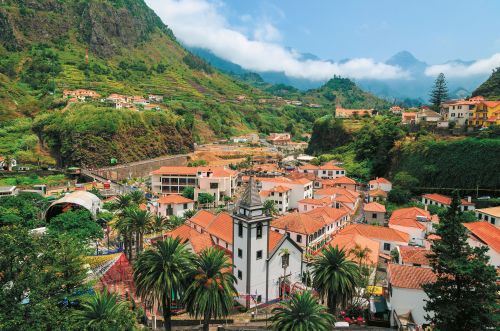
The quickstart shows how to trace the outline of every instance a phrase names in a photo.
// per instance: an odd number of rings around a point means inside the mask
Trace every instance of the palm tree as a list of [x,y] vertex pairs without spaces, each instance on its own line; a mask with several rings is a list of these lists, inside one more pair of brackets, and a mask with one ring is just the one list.
[[117,209],[122,210],[122,211],[131,206],[132,202],[132,198],[130,195],[126,194],[124,195],[120,195],[117,197],[117,201],[115,202],[116,206]]
[[191,269],[191,262],[192,256],[187,247],[179,238],[175,238],[167,237],[165,240],[156,242],[152,249],[148,249],[139,255],[137,260],[134,264],[134,281],[136,285],[136,293],[146,301],[155,301],[161,303],[164,320],[165,331],[171,330],[171,306],[173,295],[179,294],[184,288],[185,280],[185,275],[189,273]]
[[182,217],[187,220],[191,218],[195,215],[197,211],[193,209],[189,210],[187,210],[184,212],[184,216]]
[[272,216],[278,213],[277,211],[275,202],[272,200],[266,200],[264,203],[263,208],[266,215],[268,215]]
[[357,285],[360,279],[359,267],[354,262],[347,260],[345,250],[330,246],[322,250],[321,254],[315,258],[312,265],[313,279],[313,285],[320,294],[322,298],[326,298],[330,312],[334,315],[338,304],[345,306],[353,296]]
[[370,248],[366,247],[363,248],[360,244],[356,243],[354,247],[353,248],[349,250],[349,254],[351,254],[356,260],[357,261],[359,266],[361,266],[366,263],[366,259],[367,260],[369,255],[372,251]]
[[184,302],[186,303],[187,311],[196,318],[203,318],[203,330],[208,331],[210,318],[223,318],[227,316],[233,306],[233,298],[237,293],[234,284],[236,279],[231,270],[232,265],[222,250],[215,248],[210,248],[203,251],[195,258],[193,272],[191,273],[192,281],[185,293],[185,297]]
[[273,330],[294,331],[294,330],[313,331],[324,331],[331,330],[334,319],[332,315],[327,312],[325,307],[319,304],[316,298],[312,295],[310,291],[306,291],[302,292],[291,294],[290,300],[283,303],[282,306],[274,308],[272,311],[274,314],[271,318]]
[[82,309],[75,312],[75,317],[78,324],[83,330],[132,330],[136,323],[135,318],[131,311],[129,311],[127,302],[119,300],[116,294],[112,294],[105,289],[101,292],[96,292],[95,295],[85,301],[81,305]]
[[127,217],[122,213],[117,220],[112,226],[118,231],[122,238],[124,246],[124,251],[128,259],[130,260],[132,259],[133,233],[133,227],[130,218]]
[[135,233],[136,249],[136,254],[139,254],[143,250],[144,240],[144,233],[151,227],[152,223],[152,215],[148,211],[135,208],[126,209],[125,215],[129,220]]
[[134,204],[139,205],[145,202],[146,201],[145,196],[143,192],[139,190],[135,190],[137,191],[132,191],[129,195],[131,199],[131,200]]
[[155,215],[153,218],[151,227],[151,231],[154,233],[155,233],[161,232],[161,237],[163,237],[163,230],[167,228],[168,224],[168,218],[161,215]]

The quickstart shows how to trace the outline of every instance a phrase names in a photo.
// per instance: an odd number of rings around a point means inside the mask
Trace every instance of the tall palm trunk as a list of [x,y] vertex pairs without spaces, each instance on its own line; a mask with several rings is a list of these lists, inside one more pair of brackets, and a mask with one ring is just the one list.
[[166,294],[162,296],[162,306],[164,321],[164,327],[165,331],[169,331],[172,329],[171,314],[170,308],[171,306],[171,301],[168,295]]
[[331,290],[328,294],[327,302],[329,311],[333,316],[335,316],[337,303],[337,299],[335,293],[332,291]]
[[140,252],[142,252],[144,248],[144,233],[143,229],[140,233]]
[[138,230],[136,230],[135,235],[135,242],[136,257],[140,252],[140,231]]

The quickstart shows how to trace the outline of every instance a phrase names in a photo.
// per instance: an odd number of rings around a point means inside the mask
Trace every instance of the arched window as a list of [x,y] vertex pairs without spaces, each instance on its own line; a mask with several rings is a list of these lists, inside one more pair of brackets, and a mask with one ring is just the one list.
[[258,223],[256,227],[256,233],[257,239],[263,238],[262,237],[262,223]]

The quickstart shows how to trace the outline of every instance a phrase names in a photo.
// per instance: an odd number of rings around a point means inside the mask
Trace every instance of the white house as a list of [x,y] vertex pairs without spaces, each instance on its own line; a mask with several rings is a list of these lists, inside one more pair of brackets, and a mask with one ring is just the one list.
[[[435,205],[439,207],[446,208],[450,207],[452,201],[451,197],[435,193],[430,194],[426,194],[422,196],[422,203],[425,205]],[[475,209],[475,205],[471,201],[470,195],[467,199],[461,199],[461,203],[460,207],[461,211],[470,211]]]
[[373,224],[384,225],[385,221],[385,217],[386,209],[384,205],[380,204],[377,202],[372,202],[364,205],[363,208],[365,221],[369,224]]
[[[251,176],[247,187],[232,216],[233,230],[232,234],[233,248],[233,273],[237,281],[235,285],[238,295],[236,301],[248,308],[266,302],[280,298],[283,290],[288,293],[294,284],[300,283],[302,275],[302,248],[287,236],[270,230],[271,217],[264,214],[263,206],[254,177]],[[283,251],[288,253],[283,255]]]
[[498,227],[500,226],[500,206],[495,206],[497,207],[484,208],[475,210],[476,218],[477,216],[478,220],[483,220],[489,222],[494,225]]
[[364,224],[350,224],[340,231],[341,234],[345,234],[356,233],[367,238],[369,238],[378,242],[380,246],[380,251],[385,254],[390,254],[391,251],[400,245],[408,245],[409,241],[409,237],[406,233],[386,227]]
[[346,172],[344,168],[339,167],[335,162],[331,161],[319,166],[308,164],[298,167],[298,173],[313,173],[318,177],[322,179],[332,179],[345,176]]
[[457,100],[452,100],[442,104],[441,109],[441,113],[443,116],[445,121],[450,122],[455,122],[457,127],[467,126],[465,125],[471,124],[472,117],[474,113],[476,105],[479,101]]
[[385,192],[388,192],[392,190],[392,183],[388,180],[382,177],[378,177],[374,179],[369,181],[369,190],[372,191],[380,189],[381,190]]
[[408,208],[402,208],[394,211],[389,219],[389,228],[390,228],[407,233],[410,237],[410,242],[417,245],[424,246],[427,235],[433,232],[434,228],[434,224],[438,223],[439,219],[436,215],[432,216],[429,211],[414,207],[410,207]]
[[488,222],[483,221],[481,222],[464,223],[464,225],[467,229],[469,233],[468,243],[474,247],[481,247],[488,246],[489,248],[487,254],[490,258],[490,263],[498,269],[500,266],[500,229]]
[[279,214],[283,214],[287,212],[290,207],[289,206],[291,195],[292,188],[286,187],[280,185],[274,187],[269,190],[261,190],[259,193],[263,201],[269,200],[274,201],[275,207]]
[[301,213],[310,211],[316,208],[327,207],[332,207],[334,203],[331,197],[323,197],[325,198],[317,199],[309,198],[300,200],[298,203],[298,211]]
[[166,166],[151,172],[152,191],[157,194],[181,194],[186,187],[194,187],[194,199],[197,200],[200,193],[206,193],[213,196],[216,205],[222,204],[225,196],[232,197],[236,188],[237,172],[223,167],[176,167]]
[[319,189],[314,192],[314,199],[322,199],[328,197],[332,200],[333,206],[337,208],[344,207],[348,208],[352,211],[356,210],[361,201],[360,195],[358,192],[338,187],[332,188],[325,188]]
[[179,217],[183,217],[186,211],[190,210],[194,210],[194,201],[190,199],[184,197],[180,195],[169,195],[160,197],[157,201],[157,214],[165,217],[173,215]]
[[0,186],[0,197],[3,196],[11,196],[16,195],[18,194],[18,190],[16,186]]
[[429,249],[413,246],[399,246],[397,247],[399,258],[398,263],[404,265],[414,266],[419,267],[425,267],[430,268],[430,263],[427,255],[431,253]]
[[431,268],[426,268],[396,264],[388,264],[387,275],[389,287],[388,301],[391,308],[390,322],[392,327],[396,327],[400,330],[415,330],[424,326],[429,322],[424,318],[428,313],[424,310],[425,302],[428,298],[422,287],[423,284],[435,282],[436,277]]
[[265,177],[260,177],[256,179],[261,187],[261,190],[268,191],[272,189],[277,186],[281,186],[292,189],[289,193],[289,203],[288,205],[289,209],[293,209],[298,208],[298,201],[307,198],[311,198],[313,195],[313,182],[305,178],[293,179],[282,177],[267,178]]

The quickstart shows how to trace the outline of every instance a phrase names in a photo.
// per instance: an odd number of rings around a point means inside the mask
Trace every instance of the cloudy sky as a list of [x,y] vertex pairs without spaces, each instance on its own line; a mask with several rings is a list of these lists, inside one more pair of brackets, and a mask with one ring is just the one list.
[[[335,74],[355,78],[387,79],[410,78],[409,73],[397,67],[384,64],[385,60],[401,50],[408,50],[419,59],[430,64],[425,73],[431,77],[442,71],[449,77],[464,77],[489,74],[493,68],[500,66],[500,30],[498,26],[498,14],[500,10],[500,0],[426,0],[412,1],[390,0],[358,0],[354,1],[326,0],[303,1],[290,0],[145,0],[173,31],[177,38],[186,45],[209,49],[218,56],[254,71],[281,71],[292,77],[324,81]],[[323,60],[301,58],[299,53],[312,53]],[[456,59],[475,62],[471,64],[443,63]]]

